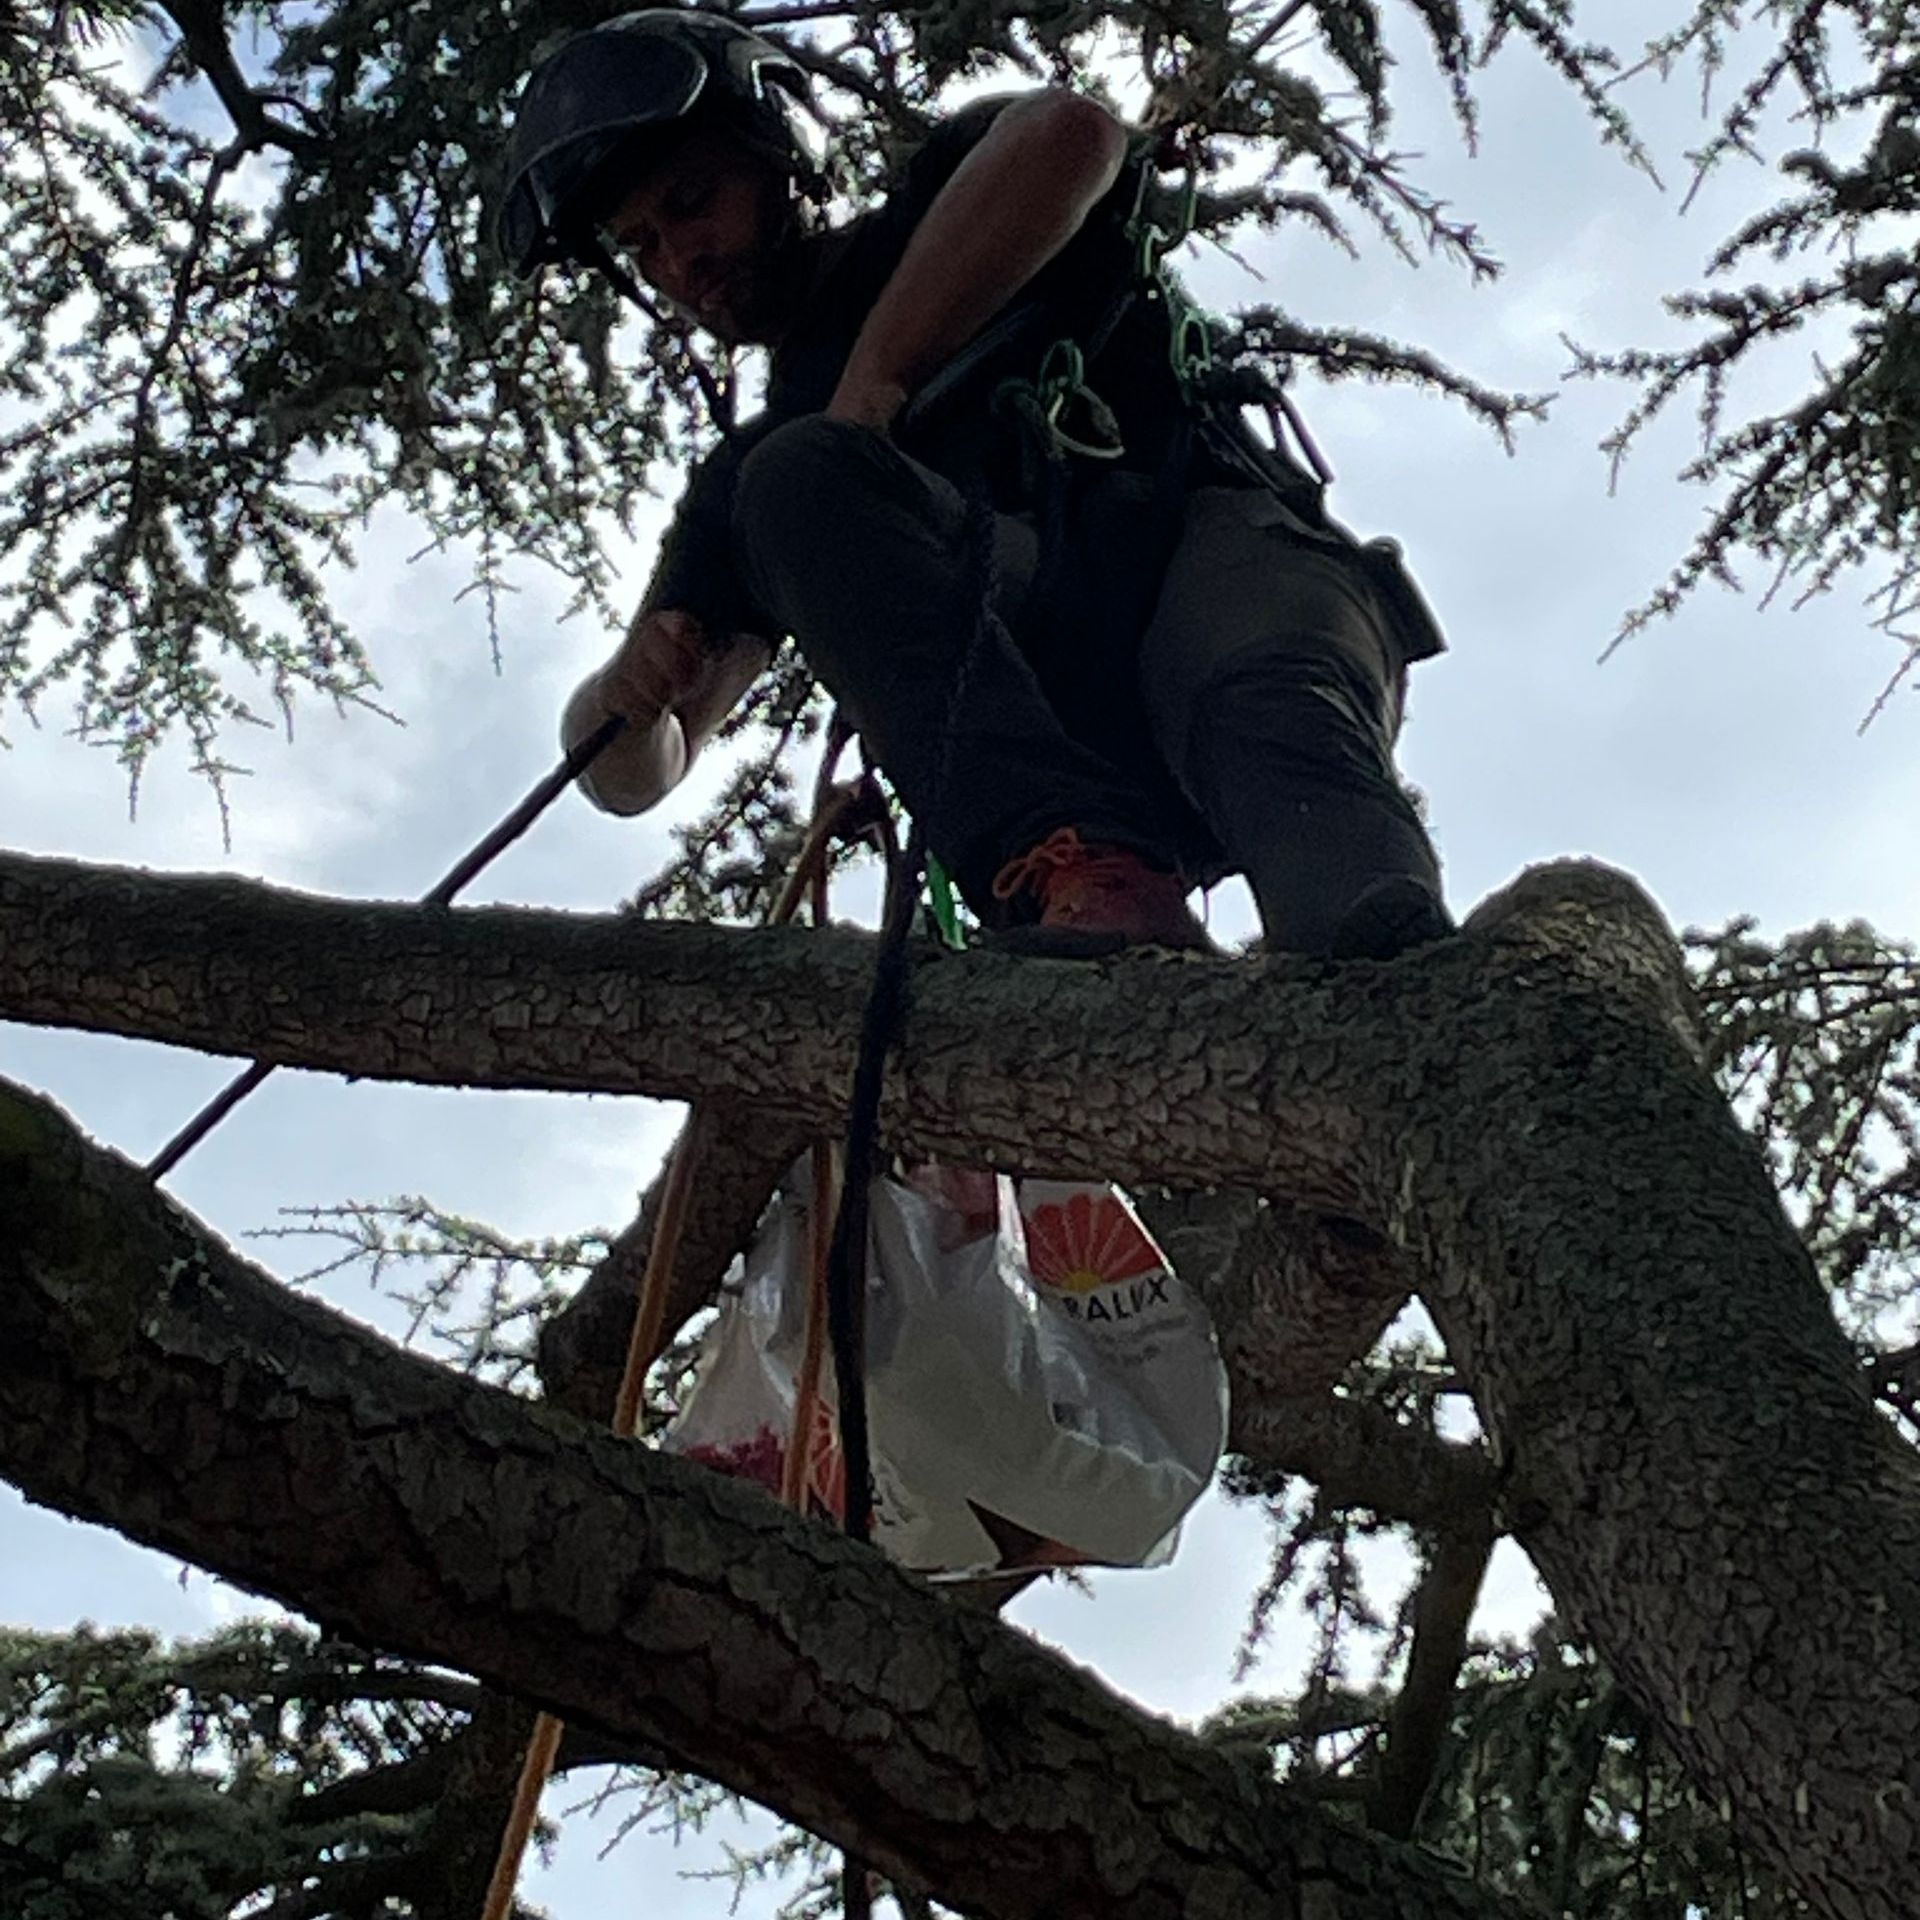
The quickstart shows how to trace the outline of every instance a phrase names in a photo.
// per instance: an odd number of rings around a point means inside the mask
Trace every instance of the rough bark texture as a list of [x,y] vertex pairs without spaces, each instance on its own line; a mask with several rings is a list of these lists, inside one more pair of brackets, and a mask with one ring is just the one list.
[[1575,1630],[1590,1637],[1693,1774],[1818,1913],[1858,1920],[1911,1916],[1920,1879],[1920,1458],[1879,1414],[1760,1159],[1690,1050],[1672,946],[1643,899],[1603,873],[1548,870],[1520,882],[1481,923],[1497,964],[1487,996],[1450,1012],[1446,1039],[1459,1076],[1430,1071],[1406,1086],[1402,1203],[1394,1225],[1423,1273],[1423,1295],[1476,1401],[1504,1475],[1504,1514]]
[[1471,1886],[1414,1851],[1364,1836],[1280,1792],[1261,1769],[1142,1717],[1092,1679],[989,1618],[955,1609],[872,1553],[791,1515],[755,1490],[449,1373],[284,1290],[234,1256],[115,1157],[87,1146],[46,1102],[0,1094],[0,1195],[11,1228],[0,1251],[0,1465],[33,1498],[106,1523],[294,1605],[354,1637],[456,1665],[595,1730],[637,1740],[745,1793],[971,1914],[1058,1920],[1119,1914],[1201,1920],[1463,1920],[1491,1911]]
[[[0,1016],[160,1040],[282,1064],[427,1083],[631,1093],[746,1104],[759,1119],[836,1133],[842,1126],[873,942],[854,930],[743,930],[500,909],[455,910],[326,901],[227,879],[147,875],[0,855]],[[1377,1003],[1358,1001],[1340,970],[1294,962],[1141,955],[1102,963],[1048,962],[983,952],[957,955],[927,944],[912,967],[909,1039],[891,1076],[881,1124],[889,1145],[913,1153],[1012,1162],[1050,1173],[1279,1193],[1320,1213],[1356,1213],[1385,1171],[1362,1164],[1362,1142],[1387,1138],[1367,1062],[1388,1056],[1432,989],[1425,971],[1377,969]]]
[[1411,1267],[1384,1238],[1350,1220],[1318,1216],[1299,1207],[1247,1193],[1142,1193],[1142,1212],[1178,1272],[1202,1279],[1240,1405],[1260,1405],[1277,1395],[1301,1400],[1324,1396],[1355,1360],[1368,1352],[1414,1290]]
[[[1764,1169],[1697,1060],[1676,949],[1644,895],[1604,869],[1556,868],[1528,877],[1454,940],[1388,967],[1134,958],[1091,967],[978,956],[922,958],[882,1126],[896,1147],[1153,1183],[1266,1191],[1386,1237],[1405,1257],[1477,1402],[1500,1477],[1501,1518],[1693,1773],[1822,1916],[1904,1920],[1920,1870],[1920,1460],[1877,1414]],[[746,1098],[805,1127],[838,1124],[869,950],[857,935],[752,935],[505,914],[332,907],[222,882],[148,880],[15,860],[0,865],[0,1011],[366,1074]],[[828,1772],[866,1760],[859,1738]]]
[[1230,1412],[1229,1447],[1247,1462],[1246,1481],[1263,1492],[1274,1474],[1306,1477],[1333,1505],[1368,1508],[1386,1518],[1424,1529],[1490,1531],[1498,1494],[1498,1480],[1487,1453],[1477,1445],[1448,1441],[1425,1429],[1400,1422],[1382,1407],[1322,1391],[1308,1395],[1237,1396]]

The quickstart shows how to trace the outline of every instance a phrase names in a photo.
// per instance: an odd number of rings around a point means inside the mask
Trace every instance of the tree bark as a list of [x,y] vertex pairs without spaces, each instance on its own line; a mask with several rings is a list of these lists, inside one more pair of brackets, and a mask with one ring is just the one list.
[[1244,1491],[1277,1492],[1276,1480],[1295,1475],[1310,1480],[1332,1506],[1367,1508],[1385,1518],[1421,1529],[1491,1533],[1498,1494],[1498,1477],[1484,1447],[1449,1441],[1424,1428],[1399,1421],[1380,1405],[1325,1392],[1236,1399],[1230,1413],[1229,1448],[1247,1463],[1239,1476]]
[[[1840,1920],[1902,1920],[1920,1871],[1920,1459],[1876,1411],[1759,1157],[1699,1062],[1677,949],[1646,897],[1603,869],[1560,867],[1530,876],[1475,916],[1464,936],[1385,967],[1138,957],[1097,965],[922,955],[881,1124],[890,1144],[911,1151],[1186,1188],[1218,1185],[1271,1193],[1389,1240],[1414,1274],[1477,1405],[1500,1480],[1501,1521],[1531,1554],[1573,1627],[1591,1639],[1693,1774],[1818,1913]],[[870,950],[864,939],[328,905],[221,882],[141,879],[15,859],[0,863],[0,1012],[358,1072],[447,1081],[732,1096],[807,1128],[839,1125]]]
[[630,1443],[412,1356],[247,1266],[114,1156],[89,1147],[46,1102],[0,1094],[0,1189],[12,1228],[0,1250],[0,1467],[33,1498],[106,1524],[284,1601],[358,1639],[457,1666],[582,1725],[668,1754],[967,1912],[1023,1920],[1129,1915],[1197,1920],[1468,1920],[1500,1910],[1457,1875],[1409,1849],[1357,1833],[1278,1789],[1264,1771],[1150,1720],[1026,1637],[947,1603],[873,1552],[788,1513],[756,1489]]
[[1406,1207],[1396,1226],[1423,1276],[1423,1297],[1475,1399],[1503,1478],[1502,1517],[1534,1561],[1573,1631],[1590,1639],[1706,1792],[1817,1913],[1845,1920],[1893,1920],[1912,1913],[1920,1862],[1920,1457],[1880,1414],[1755,1147],[1685,1043],[1684,1009],[1662,982],[1679,964],[1642,897],[1593,876],[1571,889],[1555,869],[1527,877],[1481,923],[1501,958],[1496,991],[1449,1014],[1460,1079],[1428,1078],[1408,1089]]
[[1266,1405],[1275,1395],[1299,1401],[1323,1399],[1352,1363],[1370,1350],[1414,1290],[1413,1269],[1389,1242],[1349,1219],[1323,1217],[1286,1202],[1244,1193],[1146,1193],[1137,1196],[1144,1216],[1177,1272],[1199,1280],[1216,1324],[1240,1405]]
[[1455,1701],[1457,1681],[1468,1652],[1471,1619],[1495,1541],[1487,1528],[1442,1531],[1422,1572],[1412,1603],[1411,1636],[1406,1675],[1387,1721],[1384,1740],[1368,1780],[1367,1811],[1370,1826],[1401,1840],[1413,1837],[1441,1753]]
[[[872,937],[854,930],[747,930],[501,909],[462,910],[327,901],[233,880],[139,874],[0,855],[0,1015],[367,1077],[440,1084],[627,1093],[739,1103],[766,1122],[841,1131],[872,952]],[[1387,1138],[1383,1078],[1433,986],[1425,971],[1378,970],[1378,994],[1358,1005],[1333,970],[1301,962],[1144,955],[1089,965],[926,946],[914,957],[908,1025],[881,1117],[887,1145],[912,1154],[1016,1164],[1053,1174],[1278,1193],[1319,1213],[1364,1213],[1368,1178],[1360,1147]]]

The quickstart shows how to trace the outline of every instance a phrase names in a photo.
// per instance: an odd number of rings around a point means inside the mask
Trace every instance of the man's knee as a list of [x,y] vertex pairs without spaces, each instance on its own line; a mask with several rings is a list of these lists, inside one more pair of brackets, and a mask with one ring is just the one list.
[[1398,718],[1396,693],[1354,663],[1337,645],[1278,652],[1249,651],[1220,663],[1202,679],[1149,698],[1160,749],[1182,784],[1196,800],[1223,784],[1254,782],[1265,787],[1326,786],[1361,791],[1398,789],[1391,751]]
[[745,456],[736,482],[731,527],[736,550],[743,560],[798,545],[808,549],[846,523],[852,490],[889,443],[869,428],[815,414],[789,421],[774,430]]

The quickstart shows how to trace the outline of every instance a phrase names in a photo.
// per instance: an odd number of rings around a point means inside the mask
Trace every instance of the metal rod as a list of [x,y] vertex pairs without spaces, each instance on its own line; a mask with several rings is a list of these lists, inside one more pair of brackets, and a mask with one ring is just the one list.
[[446,905],[504,850],[522,836],[572,782],[627,725],[626,716],[613,713],[565,755],[560,763],[527,794],[523,800],[419,901],[423,905]]
[[[524,834],[561,793],[623,731],[627,723],[625,715],[611,714],[564,755],[560,763],[417,903],[426,906],[450,904],[454,897],[505,849]],[[166,1175],[234,1109],[271,1076],[275,1065],[256,1060],[199,1110],[145,1167],[148,1177],[157,1181]]]

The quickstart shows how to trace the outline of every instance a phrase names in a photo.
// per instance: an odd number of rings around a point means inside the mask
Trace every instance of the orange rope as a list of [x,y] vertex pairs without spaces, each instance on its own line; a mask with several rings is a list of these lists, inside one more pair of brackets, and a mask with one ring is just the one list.
[[819,1143],[812,1152],[813,1186],[811,1204],[809,1280],[804,1349],[797,1380],[792,1432],[784,1465],[781,1492],[782,1502],[797,1512],[804,1511],[813,1455],[820,1382],[826,1339],[826,1287],[839,1175],[831,1148]]
[[509,1818],[486,1895],[482,1920],[508,1920],[524,1851],[536,1818],[540,1797],[551,1774],[565,1726],[560,1717],[543,1711],[537,1717],[522,1765]]
[[[704,1114],[693,1108],[672,1153],[641,1286],[639,1300],[611,1425],[616,1436],[631,1438],[637,1426],[645,1378],[660,1345],[672,1275],[697,1167],[707,1141]],[[543,1710],[537,1717],[528,1744],[482,1912],[482,1920],[508,1920],[524,1854],[537,1814],[539,1801],[556,1761],[565,1724],[559,1716]]]
[[612,1418],[613,1432],[624,1439],[636,1432],[645,1376],[663,1344],[663,1329],[672,1276],[698,1166],[704,1154],[708,1129],[704,1110],[692,1108],[674,1150],[641,1284],[639,1305],[631,1331],[626,1361]]
[[[672,1274],[708,1129],[704,1111],[693,1107],[669,1162],[611,1424],[617,1436],[631,1438],[637,1427],[645,1379],[661,1348]],[[824,1336],[824,1294],[835,1185],[831,1152],[816,1148],[807,1350],[796,1408],[796,1424],[783,1474],[782,1498],[796,1509],[803,1498]],[[541,1797],[557,1758],[564,1725],[560,1716],[541,1711],[530,1736],[482,1912],[482,1920],[507,1920]],[[861,785],[829,786],[832,755],[823,766],[814,815],[794,869],[766,921],[767,926],[784,925],[810,896],[815,925],[825,924],[826,856],[836,832],[870,802]]]

